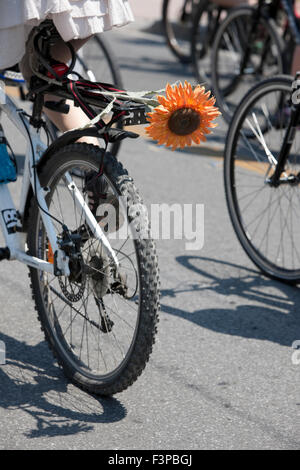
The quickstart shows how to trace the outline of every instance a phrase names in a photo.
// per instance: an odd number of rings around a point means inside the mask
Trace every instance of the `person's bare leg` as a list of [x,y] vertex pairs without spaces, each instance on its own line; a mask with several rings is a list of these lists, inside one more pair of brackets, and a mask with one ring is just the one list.
[[[85,125],[89,123],[89,119],[79,107],[75,107],[72,101],[68,102],[70,108],[68,114],[64,114],[44,108],[44,112],[60,131],[64,132]],[[51,48],[51,56],[58,62],[67,63],[71,58],[70,50],[62,40],[60,40]],[[33,39],[29,37],[28,43],[26,45],[26,52],[20,63],[20,69],[27,83],[29,83],[33,73],[30,66],[30,62],[29,58],[31,46],[30,41]],[[70,42],[76,52],[87,42],[89,38],[84,39],[71,40]],[[79,140],[81,141],[98,145],[98,139],[90,137],[85,137]],[[61,99],[52,95],[45,95],[45,101],[58,101]]]
[[[44,108],[44,112],[60,131],[65,132],[82,126],[88,124],[90,120],[82,110],[74,105],[72,101],[67,101],[69,108],[68,114],[64,114]],[[66,63],[71,59],[69,49],[63,41],[59,41],[56,45],[52,47],[51,54],[52,57],[59,62]],[[87,42],[89,38],[84,39],[71,40],[70,42],[76,52]],[[98,138],[86,137],[80,138],[80,142],[84,142],[98,145]],[[51,95],[45,95],[45,101],[59,101],[59,98]]]
[[[47,108],[44,108],[44,112],[55,125],[61,132],[65,132],[82,126],[87,124],[91,121],[80,108],[76,107],[72,101],[67,100],[66,102],[69,106],[69,113],[65,114],[51,110]],[[80,142],[84,142],[96,145],[99,145],[98,139],[92,137],[86,136],[79,139]],[[61,99],[51,95],[45,95],[45,101],[58,101]]]
[[291,74],[294,76],[295,76],[296,72],[300,72],[300,45],[297,45],[295,48],[293,58]]

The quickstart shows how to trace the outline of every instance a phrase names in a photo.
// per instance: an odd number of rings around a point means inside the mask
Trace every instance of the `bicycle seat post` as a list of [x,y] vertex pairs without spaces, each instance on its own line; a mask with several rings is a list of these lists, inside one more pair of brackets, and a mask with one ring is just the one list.
[[33,104],[33,108],[32,115],[30,119],[30,123],[32,126],[37,128],[41,126],[42,121],[41,117],[44,103],[44,97],[42,93],[37,93],[35,96]]
[[[30,124],[34,127],[40,127],[42,122],[41,118],[43,110],[44,103],[43,84],[37,77],[33,76],[30,83],[30,89],[37,89],[34,99],[33,104],[33,108],[32,115],[30,119]],[[41,42],[40,51],[43,57],[50,57],[50,50],[51,30],[50,26],[49,29],[45,28],[47,22],[45,22],[42,29],[36,33],[36,37],[33,41]],[[46,71],[41,63],[38,68],[41,73]],[[42,88],[38,87],[40,81],[42,86]]]

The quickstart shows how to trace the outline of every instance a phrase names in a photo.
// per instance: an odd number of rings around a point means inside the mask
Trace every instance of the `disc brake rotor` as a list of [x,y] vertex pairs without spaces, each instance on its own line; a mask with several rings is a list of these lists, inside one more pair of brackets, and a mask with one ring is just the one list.
[[79,301],[83,296],[86,286],[86,275],[84,271],[84,265],[82,257],[78,257],[78,259],[70,259],[70,269],[71,273],[69,277],[59,277],[58,280],[61,289],[64,295],[70,302],[74,303]]

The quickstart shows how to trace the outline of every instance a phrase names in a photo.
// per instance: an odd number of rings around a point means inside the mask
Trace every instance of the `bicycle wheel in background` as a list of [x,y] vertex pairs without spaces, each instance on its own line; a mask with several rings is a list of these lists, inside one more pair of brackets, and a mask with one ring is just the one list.
[[98,81],[113,84],[123,89],[123,84],[117,59],[114,54],[107,40],[105,39],[103,34],[99,34],[94,36],[78,51],[78,60],[86,77],[92,82]]
[[219,7],[211,1],[204,0],[200,0],[197,7],[193,19],[191,39],[191,56],[195,77],[198,83],[203,84],[206,88],[210,88],[212,79],[211,74],[211,63],[210,56],[212,44],[221,19],[225,13],[225,10]]
[[[115,208],[116,217],[110,216],[100,222],[119,261],[118,267],[111,261],[102,244],[87,227],[82,212],[75,207],[74,199],[68,188],[68,175],[72,175],[72,179],[87,203],[87,179],[92,173],[97,175],[103,152],[96,146],[78,143],[58,149],[44,164],[40,171],[39,177],[42,185],[48,187],[47,202],[50,214],[68,226],[70,234],[78,239],[75,246],[69,253],[70,276],[56,276],[30,268],[31,285],[37,311],[47,342],[68,378],[78,386],[92,393],[110,395],[123,391],[136,380],[143,370],[149,358],[155,338],[158,316],[158,275],[157,258],[153,242],[149,236],[149,223],[141,205],[141,200],[131,178],[118,161],[110,153],[105,153],[105,168],[101,183],[101,193],[105,192],[105,208],[100,203],[102,214],[109,210],[108,203]],[[55,259],[36,202],[33,198],[29,214],[28,247],[31,254],[52,263]],[[54,220],[56,232],[63,237],[62,226]]]
[[166,40],[169,47],[173,54],[183,63],[189,63],[191,60],[191,53],[190,38],[192,23],[192,17],[195,6],[200,0],[164,0],[162,10],[162,19]]
[[224,164],[224,179],[227,204],[233,227],[244,250],[259,269],[268,276],[284,282],[297,283],[300,279],[300,249],[299,245],[300,235],[299,185],[300,163],[300,132],[296,132],[289,156],[277,187],[270,184],[270,178],[274,172],[275,167],[289,120],[291,90],[293,78],[288,76],[280,76],[272,79],[268,79],[255,86],[244,98],[235,113],[227,135]]
[[[77,55],[77,64],[76,62],[75,70],[89,80],[95,82],[97,81],[116,85],[118,88],[123,89],[123,84],[120,70],[118,64],[118,62],[109,44],[102,34],[98,34],[89,40],[80,50]],[[116,156],[121,146],[121,142],[117,142],[113,144],[109,144],[108,151]],[[117,127],[122,129],[122,123],[118,123]]]
[[[283,55],[283,43],[276,30],[276,26],[273,20],[261,16],[256,26],[254,35],[250,38],[250,34],[253,23],[253,14],[256,10],[248,6],[232,10],[219,27],[213,46],[211,59],[212,87],[220,110],[224,119],[229,123],[236,107],[250,88],[264,79],[284,72]],[[243,64],[246,51],[250,51],[247,62]]]

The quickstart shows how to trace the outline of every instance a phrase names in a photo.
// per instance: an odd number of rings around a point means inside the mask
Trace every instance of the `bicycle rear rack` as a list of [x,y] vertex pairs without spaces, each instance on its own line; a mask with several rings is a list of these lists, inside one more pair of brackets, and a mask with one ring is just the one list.
[[[115,121],[121,121],[124,126],[130,126],[143,124],[147,124],[147,113],[151,110],[148,106],[140,102],[136,101],[123,90],[116,89],[113,85],[101,83],[94,83],[82,80],[78,81],[67,79],[61,85],[53,84],[50,80],[44,81],[39,78],[34,77],[31,84],[30,91],[28,96],[32,99],[34,95],[52,94],[65,100],[70,100],[74,101],[75,105],[81,107],[85,112],[87,107],[94,110],[92,118],[97,116],[96,108],[104,111],[111,104],[112,108],[111,111],[115,117]],[[66,105],[63,109],[56,109],[60,112],[68,112]],[[76,93],[71,91],[71,85],[76,85]],[[46,102],[47,107],[52,107],[52,102]],[[62,101],[60,101],[60,107],[63,106]]]

